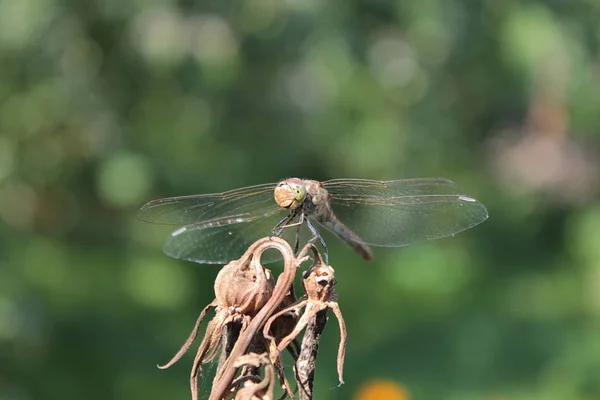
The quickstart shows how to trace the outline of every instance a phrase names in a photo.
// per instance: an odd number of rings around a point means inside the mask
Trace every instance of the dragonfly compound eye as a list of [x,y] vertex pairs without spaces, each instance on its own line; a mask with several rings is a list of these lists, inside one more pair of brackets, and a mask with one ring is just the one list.
[[302,185],[291,185],[294,193],[295,199],[299,202],[303,202],[305,198],[307,193],[306,188]]
[[277,185],[274,192],[274,196],[275,200],[280,207],[293,210],[297,208],[301,205],[304,200],[306,196],[306,189],[303,185],[294,183],[295,182],[284,181]]

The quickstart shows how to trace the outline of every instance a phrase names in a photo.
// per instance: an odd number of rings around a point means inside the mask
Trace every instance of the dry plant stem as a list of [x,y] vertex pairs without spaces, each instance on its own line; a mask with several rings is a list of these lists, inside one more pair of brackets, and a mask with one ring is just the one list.
[[235,363],[237,359],[245,353],[254,336],[258,333],[266,321],[269,317],[279,305],[288,292],[293,281],[298,267],[304,260],[304,256],[312,244],[307,245],[296,259],[293,250],[285,240],[277,237],[268,237],[260,239],[251,246],[243,257],[248,256],[252,254],[259,259],[262,253],[268,249],[276,249],[281,253],[284,261],[284,272],[279,276],[272,295],[268,301],[252,320],[246,329],[240,335],[222,369],[218,373],[218,379],[216,378],[210,395],[209,400],[220,400],[224,398],[228,391],[238,368]]
[[313,394],[314,375],[316,367],[316,359],[321,335],[325,327],[327,320],[327,309],[315,313],[314,317],[307,327],[302,342],[300,354],[296,363],[296,371],[299,388],[300,400],[313,400]]
[[196,338],[202,321],[206,315],[208,311],[212,308],[216,308],[218,304],[215,300],[205,307],[201,312],[190,335],[184,344],[175,356],[167,363],[163,365],[158,365],[158,368],[163,369],[167,369],[180,359],[189,349],[192,344]]

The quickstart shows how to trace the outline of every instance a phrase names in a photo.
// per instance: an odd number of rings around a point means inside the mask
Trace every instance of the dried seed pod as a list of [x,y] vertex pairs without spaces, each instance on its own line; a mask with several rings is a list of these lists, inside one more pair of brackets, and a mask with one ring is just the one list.
[[305,272],[302,282],[304,290],[309,299],[315,300],[328,301],[335,299],[333,288],[336,283],[334,269],[330,266],[323,264],[317,264]]
[[270,270],[264,268],[260,262],[260,258],[252,257],[249,260],[244,258],[230,262],[219,272],[216,278],[214,288],[217,301],[221,306],[230,308],[237,313],[252,316],[256,314],[266,303],[273,293],[274,281]]

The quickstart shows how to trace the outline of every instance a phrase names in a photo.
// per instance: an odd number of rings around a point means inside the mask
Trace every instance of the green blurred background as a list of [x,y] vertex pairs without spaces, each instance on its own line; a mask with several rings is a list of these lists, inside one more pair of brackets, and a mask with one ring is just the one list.
[[375,249],[376,261],[368,265],[340,243],[330,241],[330,261],[337,271],[339,300],[349,333],[344,386],[336,388],[335,357],[339,332],[333,319],[327,327],[318,358],[317,399],[351,399],[370,380],[385,378],[403,385],[413,399],[488,400],[600,400],[600,4],[597,0],[463,1],[456,0],[386,1],[249,0],[244,2],[177,0],[0,0],[0,399],[187,399],[191,355],[165,372],[155,367],[173,355],[187,336],[199,311],[213,298],[212,284],[218,268],[168,258],[160,250],[170,230],[136,220],[136,208],[151,198],[220,191],[297,176],[320,180],[345,177],[384,179],[442,176],[456,181],[489,208],[490,220],[456,237],[400,249]]

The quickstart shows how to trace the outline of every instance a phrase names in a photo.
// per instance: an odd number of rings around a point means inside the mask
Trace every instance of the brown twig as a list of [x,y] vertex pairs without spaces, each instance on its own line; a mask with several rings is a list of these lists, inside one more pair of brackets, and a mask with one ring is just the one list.
[[316,367],[316,359],[321,335],[327,322],[327,308],[316,313],[313,318],[309,323],[307,327],[302,341],[300,354],[296,363],[296,377],[299,389],[299,395],[301,400],[313,400],[313,394],[314,375]]

